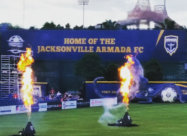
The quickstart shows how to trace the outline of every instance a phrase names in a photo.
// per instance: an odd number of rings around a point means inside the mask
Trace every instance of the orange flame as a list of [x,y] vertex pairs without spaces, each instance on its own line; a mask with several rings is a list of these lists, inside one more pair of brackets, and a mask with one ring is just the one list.
[[32,70],[31,65],[34,61],[33,57],[32,59],[31,49],[29,48],[27,48],[25,54],[21,54],[20,60],[19,61],[17,65],[18,70],[21,72],[22,72],[21,85],[22,85],[21,90],[22,98],[25,106],[29,111],[30,113],[31,111],[31,106],[33,103],[33,98],[32,94],[33,90],[33,84],[32,75],[33,71]]
[[121,83],[120,88],[120,93],[122,94],[123,98],[123,103],[125,103],[128,109],[129,101],[129,97],[130,89],[132,85],[133,81],[133,76],[130,70],[131,66],[135,63],[134,62],[131,55],[127,55],[126,57],[127,61],[125,64],[118,69],[119,70]]

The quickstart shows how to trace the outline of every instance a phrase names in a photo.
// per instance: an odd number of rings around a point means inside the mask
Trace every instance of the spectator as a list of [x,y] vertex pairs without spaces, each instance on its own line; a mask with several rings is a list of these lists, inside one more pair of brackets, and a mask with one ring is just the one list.
[[56,95],[58,96],[56,97],[61,97],[62,95],[59,90]]
[[[52,100],[55,96],[55,91],[53,87],[50,91],[50,93],[49,97],[51,97]],[[50,99],[51,98],[49,98],[49,99]]]
[[63,101],[66,101],[68,98],[68,93],[65,92],[63,97]]
[[14,93],[13,96],[14,99],[18,99],[18,97],[17,93]]

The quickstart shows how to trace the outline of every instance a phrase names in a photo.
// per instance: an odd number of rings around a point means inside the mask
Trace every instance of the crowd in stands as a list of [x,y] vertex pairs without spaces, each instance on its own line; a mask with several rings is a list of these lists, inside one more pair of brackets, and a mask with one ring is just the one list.
[[[47,102],[52,102],[50,101],[55,102],[55,101],[58,102],[66,101],[75,100],[79,100],[80,98],[80,92],[76,91],[68,91],[63,94],[59,91],[56,92],[53,88],[52,88],[47,96],[42,97],[36,96],[34,96],[34,103]],[[23,102],[20,97],[19,97],[17,93],[10,93],[8,97],[3,99],[0,99],[0,106],[7,105],[22,105],[23,103]]]
[[57,94],[53,88],[52,88],[50,92],[48,98],[47,96],[47,100],[58,100],[63,101],[74,100],[78,100],[80,98],[79,93],[80,92],[74,91],[68,91],[63,94],[62,95],[60,91],[57,91]]
[[76,91],[68,91],[63,94],[59,91],[56,92],[53,88],[52,88],[49,93],[50,94],[43,99],[46,101],[61,101],[62,102],[63,101],[76,100],[80,99],[80,92]]

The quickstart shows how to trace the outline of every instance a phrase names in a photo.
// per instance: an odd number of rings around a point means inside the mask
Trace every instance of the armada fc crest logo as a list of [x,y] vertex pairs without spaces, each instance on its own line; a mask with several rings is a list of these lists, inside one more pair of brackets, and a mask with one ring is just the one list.
[[177,50],[178,48],[178,36],[170,35],[166,36],[165,35],[164,42],[164,47],[167,53],[169,53],[171,57]]

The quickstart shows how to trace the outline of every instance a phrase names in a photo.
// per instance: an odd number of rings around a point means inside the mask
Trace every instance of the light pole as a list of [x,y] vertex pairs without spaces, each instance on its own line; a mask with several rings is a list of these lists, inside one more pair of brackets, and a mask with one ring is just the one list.
[[24,29],[25,25],[25,0],[22,0],[23,11],[21,12],[23,12],[22,15],[22,24]]
[[84,27],[84,17],[85,5],[88,5],[89,1],[90,0],[80,0],[78,1],[80,6],[81,4],[83,7],[83,29]]

